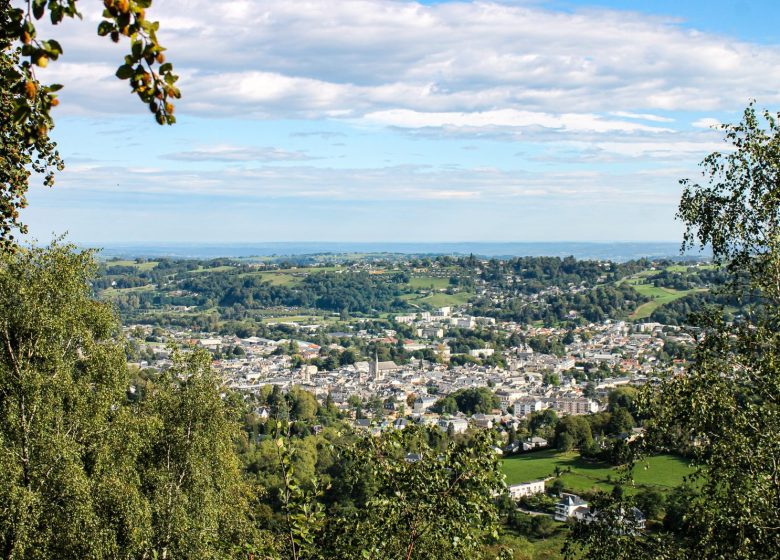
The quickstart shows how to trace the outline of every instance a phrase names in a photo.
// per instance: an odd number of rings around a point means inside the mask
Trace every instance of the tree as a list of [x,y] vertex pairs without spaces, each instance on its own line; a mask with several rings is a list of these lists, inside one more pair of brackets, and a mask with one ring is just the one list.
[[565,452],[571,451],[574,447],[575,443],[574,437],[568,432],[559,433],[556,439],[557,443],[557,450]]
[[314,396],[309,392],[304,390],[297,386],[291,389],[287,395],[287,399],[289,403],[289,410],[290,418],[294,420],[300,420],[306,422],[313,420],[317,414],[319,406]]
[[[14,254],[0,253],[0,505],[0,552],[3,558],[98,557],[124,541],[130,550],[139,543],[132,536],[141,502],[137,487],[123,478],[122,445],[115,445],[126,436],[121,420],[126,416],[113,410],[123,402],[128,380],[123,349],[116,341],[117,324],[109,308],[90,300],[88,280],[96,269],[89,253],[74,253],[69,246],[55,245],[50,249],[24,249]],[[117,491],[125,497],[125,513],[112,521],[105,515],[112,511]],[[62,504],[72,505],[63,512]]]
[[628,410],[624,408],[617,408],[612,414],[607,429],[608,433],[613,434],[621,434],[630,432],[635,425],[635,422],[632,416]]
[[577,528],[569,545],[570,552],[585,551],[591,558],[774,558],[780,547],[776,505],[780,502],[780,417],[777,413],[780,397],[780,182],[780,116],[765,112],[759,116],[751,103],[738,125],[723,125],[728,150],[714,153],[703,160],[704,186],[685,179],[678,216],[688,225],[683,246],[711,245],[715,261],[733,274],[729,288],[736,297],[751,294],[761,302],[733,324],[724,323],[722,310],[713,309],[698,316],[701,335],[686,375],[669,378],[655,391],[648,389],[639,397],[638,408],[647,418],[642,452],[687,449],[696,468],[697,492],[667,504],[667,517],[684,518],[685,530],[679,537],[614,530],[631,499],[602,501],[603,522]]
[[[31,0],[22,8],[15,8],[7,1],[0,4],[0,243],[6,250],[14,245],[14,229],[26,234],[26,228],[20,220],[18,211],[26,206],[26,197],[31,171],[43,174],[45,185],[52,186],[54,170],[62,169],[63,164],[48,134],[54,125],[50,110],[60,103],[55,93],[63,87],[59,84],[43,85],[36,79],[36,67],[46,67],[51,59],[55,61],[63,54],[63,47],[54,39],[42,39],[37,36],[35,21],[47,15],[54,25],[66,18],[82,17],[77,8],[77,0]],[[129,81],[130,88],[151,111],[159,124],[175,123],[173,99],[181,97],[172,65],[165,61],[164,49],[155,36],[160,24],[146,19],[146,11],[151,5],[151,0],[104,0],[103,19],[98,27],[98,34],[117,42],[124,36],[129,38],[131,48],[115,75],[120,79]]]
[[213,557],[229,552],[235,543],[255,541],[255,534],[248,522],[248,489],[244,485],[233,446],[239,434],[226,401],[221,398],[218,381],[209,368],[210,359],[204,351],[177,358],[167,374],[156,374],[131,401],[126,394],[130,385],[119,324],[110,306],[91,299],[89,281],[96,268],[91,252],[78,252],[71,246],[54,243],[50,248],[21,248],[13,253],[0,253],[0,553],[4,559],[85,558]]
[[148,503],[152,530],[143,550],[146,555],[162,558],[201,557],[206,558],[229,553],[237,543],[252,542],[252,529],[248,519],[250,491],[244,482],[234,444],[239,436],[239,429],[220,394],[220,380],[210,367],[210,357],[206,351],[200,350],[184,355],[174,355],[174,364],[157,384],[155,392],[143,403],[140,411],[145,445],[139,456],[137,471]]
[[574,416],[570,415],[563,418],[559,421],[555,427],[556,436],[558,448],[567,451],[574,447],[582,448],[589,445],[593,440],[591,428],[590,424],[586,418],[582,416]]
[[642,491],[637,495],[636,503],[638,507],[646,517],[648,519],[656,519],[660,517],[664,510],[665,500],[665,495],[657,489],[650,488]]
[[[485,540],[496,534],[498,516],[493,496],[504,492],[505,488],[494,448],[496,442],[492,433],[485,431],[477,432],[469,441],[448,441],[443,450],[429,447],[427,432],[439,432],[437,428],[412,427],[402,431],[392,431],[378,438],[364,437],[344,453],[349,463],[364,466],[355,470],[357,486],[366,476],[374,481],[375,487],[371,495],[355,510],[329,520],[321,548],[326,558],[350,560],[356,558],[442,560],[478,557]],[[404,458],[406,451],[414,441],[421,459],[409,461]]]

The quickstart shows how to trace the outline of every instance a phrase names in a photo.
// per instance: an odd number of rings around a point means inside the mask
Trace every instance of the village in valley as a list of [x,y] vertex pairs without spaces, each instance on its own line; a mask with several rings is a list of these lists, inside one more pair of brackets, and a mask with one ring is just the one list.
[[[124,330],[129,342],[131,366],[141,372],[169,368],[173,348],[200,348],[212,354],[212,366],[227,387],[247,396],[303,390],[314,396],[320,406],[331,406],[359,433],[376,435],[412,424],[436,426],[450,436],[481,429],[500,433],[509,496],[523,511],[557,520],[589,519],[588,500],[573,492],[614,487],[609,464],[600,477],[584,479],[575,466],[585,461],[608,462],[618,447],[641,437],[643,428],[629,411],[637,391],[668,376],[681,375],[695,343],[695,328],[652,320],[671,303],[708,293],[714,286],[713,267],[706,262],[617,264],[556,261],[572,268],[565,274],[535,272],[532,283],[522,276],[535,261],[522,262],[523,274],[505,274],[503,269],[514,264],[470,259],[418,262],[405,260],[300,266],[214,262],[172,266],[186,272],[155,277],[148,273],[158,267],[142,260],[103,264],[109,283],[103,292],[128,311]],[[408,293],[391,293],[392,304],[374,312],[347,310],[322,314],[323,298],[313,300],[312,307],[243,305],[253,297],[229,287],[208,289],[228,291],[241,311],[241,322],[206,319],[212,330],[198,328],[191,319],[198,308],[194,281],[205,287],[208,275],[227,278],[216,282],[229,283],[234,278],[260,278],[254,301],[262,300],[262,291],[303,286],[313,278],[343,279],[352,276],[369,281],[365,290],[377,290],[374,279],[389,279],[409,288]],[[277,412],[261,398],[251,408],[256,422],[267,422]],[[587,437],[583,440],[574,427],[567,433],[561,418],[588,418]],[[589,321],[603,312],[588,305],[603,300],[613,301],[618,316]],[[514,306],[532,322],[507,320],[490,310]],[[672,458],[673,473],[665,492],[676,485],[685,473],[681,461]],[[123,288],[122,272],[133,271],[148,283]],[[177,316],[190,317],[190,324],[175,325]],[[227,299],[207,301],[223,310]],[[636,522],[644,525],[644,514],[636,511]],[[603,293],[595,300],[587,295],[597,290]]]

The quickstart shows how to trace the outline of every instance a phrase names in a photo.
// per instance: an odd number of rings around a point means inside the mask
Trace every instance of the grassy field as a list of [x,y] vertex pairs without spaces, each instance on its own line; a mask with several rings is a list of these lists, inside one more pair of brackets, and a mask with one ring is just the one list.
[[424,303],[435,307],[454,306],[463,305],[468,302],[472,294],[465,292],[459,292],[454,294],[438,293],[429,295],[425,297],[413,301],[413,303]]
[[102,297],[111,299],[118,296],[122,294],[127,294],[132,293],[153,291],[156,287],[153,285],[144,285],[146,286],[141,286],[126,288],[107,288],[103,290],[100,294]]
[[284,286],[288,287],[297,285],[301,283],[303,277],[292,275],[294,274],[283,272],[273,272],[269,271],[267,272],[250,273],[251,275],[260,277],[264,281],[268,282],[273,285],[280,286]]
[[[508,485],[554,475],[556,466],[562,472],[561,479],[568,490],[581,492],[594,489],[611,490],[613,481],[622,476],[622,470],[603,463],[584,461],[577,452],[559,452],[555,450],[544,450],[512,457],[504,460],[502,466]],[[669,455],[658,455],[638,464],[634,469],[633,478],[636,487],[655,487],[661,490],[666,490],[680,485],[683,481],[684,476],[693,472],[681,458]]]
[[136,268],[141,271],[146,271],[150,270],[154,268],[158,265],[158,261],[150,261],[138,263],[132,260],[118,260],[114,261],[106,261],[104,264],[109,267],[114,266],[131,266]]
[[224,265],[220,266],[205,268],[207,267],[201,267],[194,269],[188,272],[195,273],[200,273],[207,272],[211,273],[216,272],[223,272],[232,270],[236,267],[228,265]]
[[410,279],[408,285],[413,289],[445,289],[450,286],[448,279],[435,277],[415,277]]
[[[653,298],[651,301],[641,305],[628,317],[633,320],[648,318],[658,307],[674,301],[692,293],[706,291],[706,289],[678,290],[667,288],[657,287],[647,282],[647,278],[658,273],[658,270],[645,270],[643,271],[618,281],[617,285],[625,283],[630,285],[638,292],[647,297]],[[684,265],[672,265],[664,269],[670,272],[686,272],[690,266]],[[715,265],[702,265],[699,269],[713,269]]]
[[706,265],[693,266],[685,265],[672,265],[666,268],[667,271],[672,272],[687,272],[689,268],[696,270],[713,270],[717,268],[715,264],[708,264]]
[[706,291],[706,289],[678,290],[660,287],[656,287],[650,284],[632,284],[635,290],[644,296],[653,298],[652,301],[640,305],[630,316],[631,319],[642,319],[649,316],[659,307],[666,304],[681,298],[689,294],[699,292]]

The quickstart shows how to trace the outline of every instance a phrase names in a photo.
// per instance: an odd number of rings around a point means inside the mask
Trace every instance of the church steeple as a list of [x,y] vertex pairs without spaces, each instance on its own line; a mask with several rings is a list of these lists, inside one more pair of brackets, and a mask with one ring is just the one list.
[[381,377],[380,369],[379,367],[378,352],[375,350],[374,360],[369,363],[369,375],[374,381],[378,381]]

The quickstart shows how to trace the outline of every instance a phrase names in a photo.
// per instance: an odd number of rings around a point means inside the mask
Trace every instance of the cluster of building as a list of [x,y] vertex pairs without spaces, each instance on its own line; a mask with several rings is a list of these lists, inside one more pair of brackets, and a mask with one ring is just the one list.
[[[327,398],[345,410],[350,410],[350,397],[356,397],[363,401],[378,398],[387,404],[383,416],[402,417],[406,415],[431,416],[430,409],[438,399],[460,389],[487,387],[494,391],[501,405],[496,414],[469,420],[478,425],[506,423],[550,408],[560,415],[592,414],[600,410],[599,398],[620,385],[645,383],[658,373],[661,366],[672,373],[682,370],[679,364],[659,364],[656,356],[669,338],[681,342],[691,342],[688,336],[658,324],[649,323],[634,325],[619,321],[607,321],[578,329],[563,356],[535,352],[526,345],[502,350],[503,367],[473,363],[452,367],[445,361],[414,360],[406,364],[370,359],[324,371],[289,357],[293,352],[305,360],[320,357],[324,351],[344,351],[335,341],[324,348],[309,341],[293,339],[272,340],[258,337],[204,336],[185,331],[166,334],[179,343],[191,343],[221,354],[213,366],[223,374],[227,385],[239,390],[252,392],[267,384],[278,385],[285,391],[297,384],[323,401]],[[425,345],[442,338],[448,328],[471,328],[481,325],[508,333],[519,332],[525,337],[562,337],[566,332],[555,328],[521,327],[512,323],[495,323],[494,319],[453,313],[451,308],[444,307],[435,311],[397,316],[395,321],[415,326],[419,339],[405,343]],[[156,358],[139,363],[141,367],[166,367],[170,359],[164,344],[144,343]],[[583,365],[603,364],[612,376],[592,382],[583,376]],[[387,340],[395,331],[375,335],[359,332],[332,334],[364,337],[368,340]],[[236,353],[219,353],[226,348],[241,349]],[[496,349],[481,349],[482,356]],[[150,328],[135,326],[133,332]],[[447,346],[445,337],[438,346]],[[369,420],[372,412],[364,411]]]

